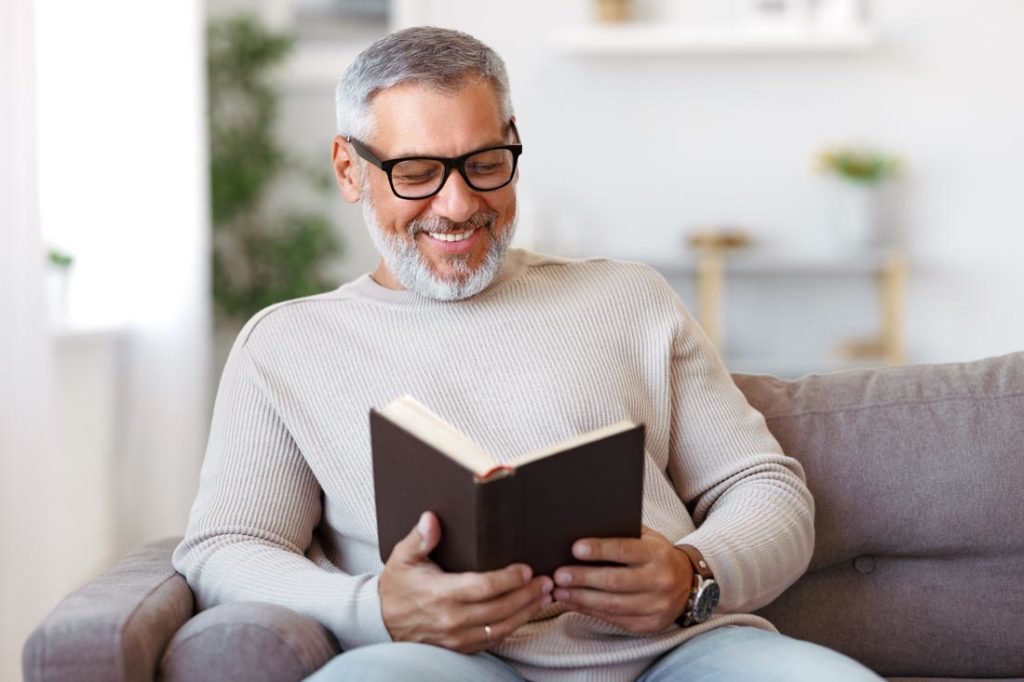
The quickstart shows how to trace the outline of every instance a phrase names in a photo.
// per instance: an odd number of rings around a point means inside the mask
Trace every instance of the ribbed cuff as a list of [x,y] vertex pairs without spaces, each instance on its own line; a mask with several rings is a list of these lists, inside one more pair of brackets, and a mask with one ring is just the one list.
[[340,606],[333,621],[332,630],[344,651],[366,645],[391,642],[392,638],[385,625],[383,620],[379,590],[379,576],[367,576],[357,589],[353,599]]

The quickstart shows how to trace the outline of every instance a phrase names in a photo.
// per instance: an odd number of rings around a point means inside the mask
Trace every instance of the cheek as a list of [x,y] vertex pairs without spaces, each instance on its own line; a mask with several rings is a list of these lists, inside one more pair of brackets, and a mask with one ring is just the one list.
[[424,214],[424,207],[418,202],[400,200],[389,193],[390,196],[380,197],[374,194],[374,206],[377,220],[382,229],[392,233],[396,233],[402,236],[408,236],[407,228],[409,223]]
[[503,224],[506,223],[516,214],[517,208],[517,204],[515,194],[511,192],[511,196],[493,207],[498,213]]

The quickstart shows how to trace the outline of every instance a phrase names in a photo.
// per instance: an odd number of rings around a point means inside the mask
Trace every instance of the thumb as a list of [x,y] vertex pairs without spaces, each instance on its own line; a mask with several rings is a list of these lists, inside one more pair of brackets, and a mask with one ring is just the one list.
[[425,560],[433,549],[438,545],[441,537],[440,524],[435,514],[428,511],[421,515],[418,522],[408,535],[399,542],[394,548],[391,556],[405,562],[412,563]]

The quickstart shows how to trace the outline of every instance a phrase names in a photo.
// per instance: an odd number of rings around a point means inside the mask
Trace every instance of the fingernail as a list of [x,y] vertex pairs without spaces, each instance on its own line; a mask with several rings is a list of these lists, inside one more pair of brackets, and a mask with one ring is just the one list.
[[564,589],[556,589],[554,592],[554,596],[556,600],[563,601],[567,601],[569,597],[569,591]]
[[545,593],[550,593],[553,588],[553,583],[551,579],[545,576],[542,581],[542,591]]
[[417,531],[421,537],[419,547],[420,551],[426,551],[428,547],[428,540],[427,535],[429,531],[429,521],[426,511],[421,516],[417,524]]
[[567,571],[558,571],[555,575],[555,581],[560,585],[567,585],[571,584],[572,580],[571,574]]
[[587,543],[577,543],[573,548],[575,556],[579,558],[588,558],[591,554],[591,546]]
[[522,577],[524,582],[529,582],[532,576],[532,569],[528,566],[523,566],[521,570]]

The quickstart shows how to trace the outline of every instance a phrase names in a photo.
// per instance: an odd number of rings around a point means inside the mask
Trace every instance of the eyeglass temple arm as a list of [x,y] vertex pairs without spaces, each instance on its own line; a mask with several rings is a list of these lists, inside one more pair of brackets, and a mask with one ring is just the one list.
[[383,169],[383,161],[375,155],[364,145],[355,138],[351,136],[345,138],[355,149],[358,155],[369,161],[378,168]]

